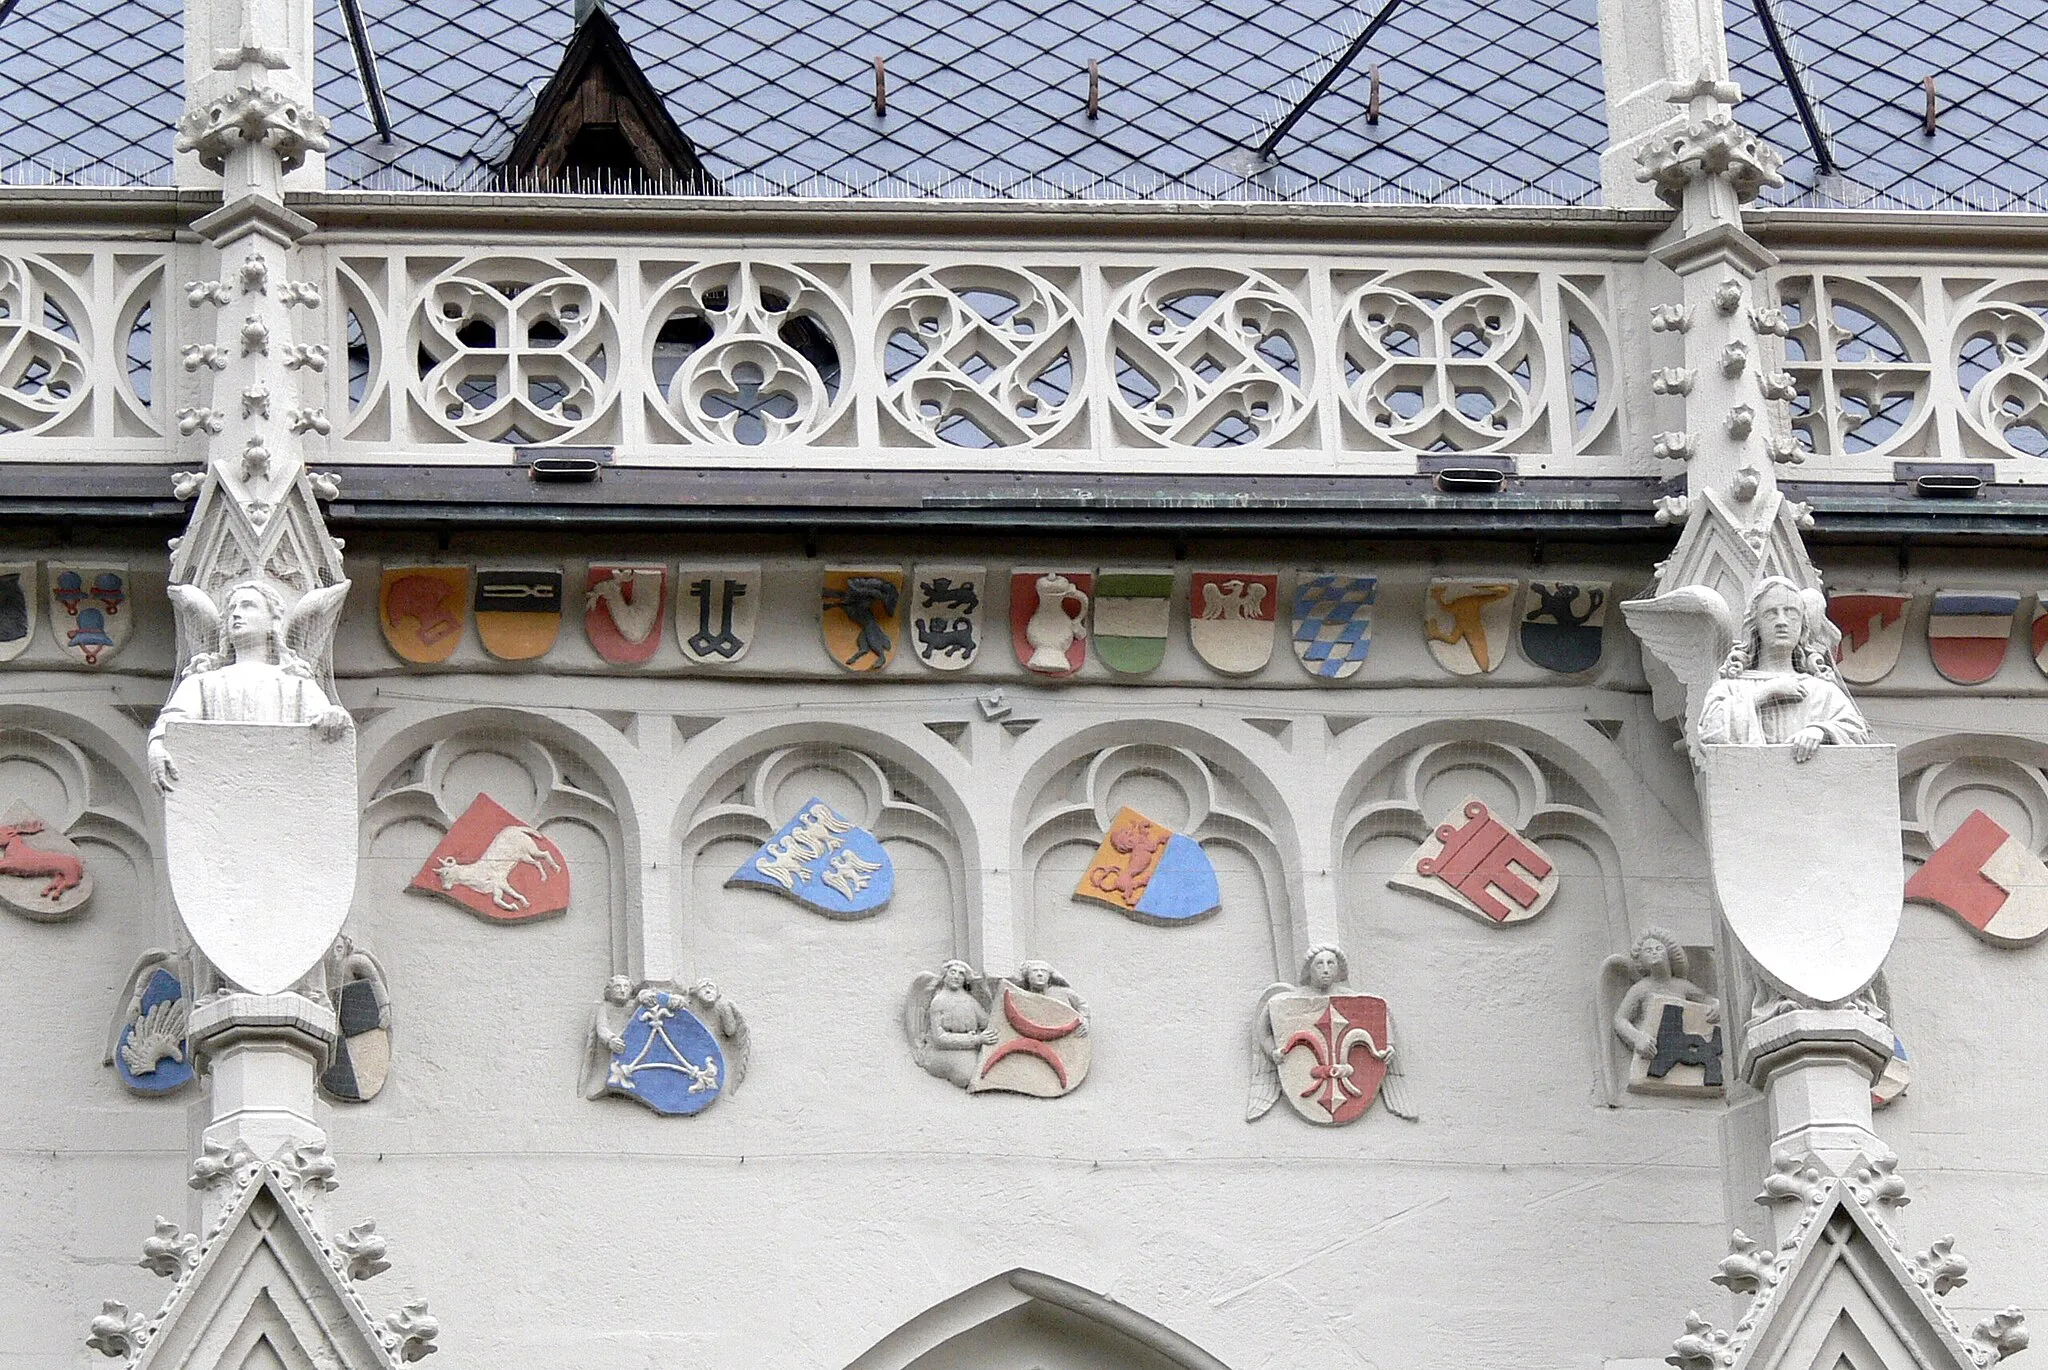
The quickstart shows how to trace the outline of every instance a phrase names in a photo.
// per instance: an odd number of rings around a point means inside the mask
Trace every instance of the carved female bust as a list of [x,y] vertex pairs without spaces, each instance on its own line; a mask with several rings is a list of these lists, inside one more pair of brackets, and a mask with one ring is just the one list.
[[1873,742],[1864,719],[1836,677],[1832,659],[1834,631],[1817,592],[1803,591],[1788,579],[1773,576],[1761,580],[1750,597],[1740,636],[1706,696],[1699,721],[1699,739],[1706,744],[1749,746],[1791,745],[1795,761],[1807,761],[1822,744],[1867,745]]
[[176,779],[176,769],[165,749],[164,732],[171,721],[288,724],[314,724],[330,742],[348,731],[350,716],[330,700],[313,677],[313,668],[287,645],[287,616],[283,597],[271,584],[248,580],[229,589],[219,617],[216,650],[195,655],[152,728],[149,745],[150,774],[160,790],[169,790]]

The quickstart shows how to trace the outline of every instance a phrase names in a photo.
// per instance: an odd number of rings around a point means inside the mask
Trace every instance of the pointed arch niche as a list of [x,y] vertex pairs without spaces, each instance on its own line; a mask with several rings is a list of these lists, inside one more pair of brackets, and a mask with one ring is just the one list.
[[111,1084],[111,1073],[100,1068],[100,1050],[115,991],[138,952],[179,937],[153,861],[156,804],[130,758],[141,750],[138,734],[131,749],[79,717],[42,708],[0,707],[0,813],[19,800],[75,843],[95,886],[90,901],[62,921],[36,921],[0,908],[0,964],[15,968],[42,967],[37,992],[0,995],[0,1031],[25,1060],[60,1064],[75,1083]]
[[[458,1078],[496,1107],[542,1116],[560,1112],[572,1098],[591,1003],[609,974],[626,969],[630,957],[626,918],[637,905],[637,860],[621,804],[622,782],[596,745],[549,716],[502,708],[446,714],[365,747],[362,854],[348,932],[390,970],[394,1014],[404,1023],[405,1046],[384,1096],[397,1111],[437,1111],[447,1118],[447,1082]],[[512,924],[486,920],[439,896],[410,889],[409,884],[451,827],[481,793],[551,838],[561,850],[570,880],[571,906],[559,916]],[[516,987],[516,1002],[493,1015],[486,1035],[468,1015],[444,1011],[492,986]]]
[[[706,765],[678,813],[675,839],[679,888],[675,977],[711,977],[746,1014],[755,1042],[803,1043],[802,1050],[756,1050],[745,1084],[756,1123],[798,1144],[806,1136],[820,1146],[843,1126],[857,1130],[844,1108],[886,1130],[914,1114],[933,1082],[914,1066],[904,1037],[902,999],[914,974],[977,951],[980,883],[964,801],[938,765],[901,741],[861,728],[821,722],[737,738]],[[880,909],[856,919],[833,918],[765,886],[727,884],[758,847],[815,798],[877,837],[891,861],[894,893]],[[861,1082],[825,1111],[815,1105],[819,1081]]]
[[[1612,826],[1616,791],[1586,756],[1541,730],[1498,720],[1444,720],[1393,736],[1370,753],[1339,795],[1335,848],[1340,861],[1340,920],[1356,986],[1387,997],[1399,1016],[1410,1079],[1422,1081],[1423,1107],[1434,1116],[1497,1117],[1502,1106],[1541,1110],[1611,1100],[1613,1033],[1599,1011],[1602,963],[1633,940],[1621,854]],[[1495,817],[1537,844],[1559,871],[1559,888],[1549,907],[1530,921],[1497,926],[1389,882],[1438,823],[1458,817],[1467,798],[1482,800]],[[1513,1071],[1500,1068],[1510,1054],[1519,1064]]]
[[940,1303],[910,1321],[851,1363],[846,1370],[1228,1370],[1224,1363],[1174,1331],[1113,1300],[1052,1276],[1020,1269],[993,1278]]
[[[1024,771],[1017,794],[1014,957],[1049,960],[1087,1000],[1097,1021],[1089,1088],[1095,1099],[1114,1099],[1122,1117],[1184,1117],[1198,1109],[1218,1127],[1242,1124],[1236,1084],[1244,1069],[1246,1013],[1301,945],[1298,850],[1285,805],[1267,772],[1217,734],[1157,720],[1124,720],[1087,729],[1054,744]],[[1161,926],[1076,897],[1076,890],[1116,812],[1125,807],[1198,842],[1216,870],[1221,893],[1220,910],[1202,919]],[[1168,1004],[1192,994],[1221,1012],[1171,1012]],[[1232,1088],[1189,1089],[1197,1081],[1232,1081]],[[1015,966],[990,964],[989,974],[1014,974]]]

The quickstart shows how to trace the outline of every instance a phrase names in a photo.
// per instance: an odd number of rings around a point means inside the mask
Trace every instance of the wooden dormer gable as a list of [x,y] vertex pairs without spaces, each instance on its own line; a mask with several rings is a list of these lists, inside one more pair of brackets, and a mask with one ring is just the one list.
[[548,188],[552,183],[630,185],[636,182],[692,193],[718,193],[720,189],[640,68],[603,5],[598,2],[582,17],[557,69],[539,95],[500,171],[508,184]]

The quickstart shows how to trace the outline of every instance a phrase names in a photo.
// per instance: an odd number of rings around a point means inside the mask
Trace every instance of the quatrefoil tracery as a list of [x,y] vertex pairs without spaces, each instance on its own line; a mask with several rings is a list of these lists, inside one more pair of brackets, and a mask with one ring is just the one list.
[[429,414],[454,433],[483,441],[541,442],[566,438],[591,424],[611,398],[610,374],[616,334],[609,307],[593,282],[560,264],[527,259],[470,262],[441,274],[425,291],[413,325],[421,372],[418,390]]
[[1307,393],[1314,383],[1311,334],[1295,297],[1267,277],[1225,268],[1163,268],[1126,286],[1111,310],[1110,330],[1123,416],[1146,438],[1167,445],[1221,447],[1266,445],[1290,434],[1310,411]]
[[1079,411],[1083,352],[1076,308],[1066,294],[1036,273],[989,266],[939,268],[918,273],[896,289],[881,308],[878,328],[887,386],[885,404],[910,430],[928,439],[966,447],[1030,446],[1058,435]]
[[1537,322],[1525,301],[1506,288],[1481,279],[1432,273],[1426,277],[1399,277],[1374,283],[1355,292],[1344,306],[1341,322],[1344,354],[1353,378],[1345,393],[1351,408],[1373,432],[1391,444],[1415,450],[1485,451],[1499,448],[1526,435],[1542,415],[1543,357]]

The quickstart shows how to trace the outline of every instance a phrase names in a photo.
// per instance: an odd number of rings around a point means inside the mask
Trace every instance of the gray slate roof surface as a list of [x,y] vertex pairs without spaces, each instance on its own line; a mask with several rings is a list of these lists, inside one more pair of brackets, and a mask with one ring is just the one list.
[[[608,0],[627,43],[712,172],[736,193],[977,197],[1212,198],[1596,203],[1604,123],[1595,0],[1404,0],[1372,43],[1280,144],[1277,165],[1259,171],[1247,156],[1385,0]],[[2048,0],[1773,0],[1823,111],[1854,198],[1869,191],[1906,203],[2048,208]],[[337,4],[317,0],[320,101],[335,123],[330,182],[383,188],[482,187],[558,60],[574,23],[569,0],[363,0],[395,133],[387,146],[372,127]],[[165,183],[182,88],[180,0],[16,0],[0,25],[0,180]],[[1732,53],[1750,102],[1741,114],[1788,154],[1793,184],[1773,198],[1792,201],[1817,191],[1812,158],[1750,0],[1727,0]],[[1922,76],[1936,74],[1944,108],[1933,139],[1920,132]],[[1101,116],[1085,118],[1086,63],[1101,64]],[[888,114],[872,112],[874,56],[888,63]],[[1381,119],[1367,123],[1372,66],[1380,75]]]

